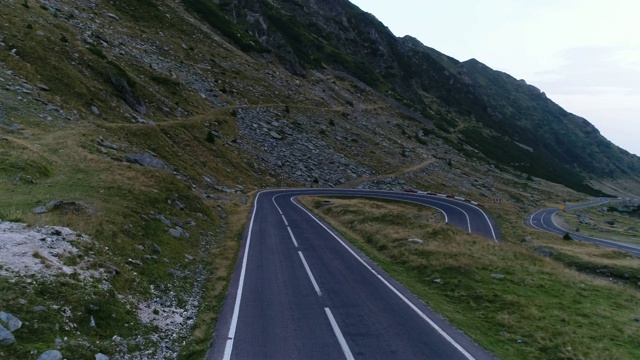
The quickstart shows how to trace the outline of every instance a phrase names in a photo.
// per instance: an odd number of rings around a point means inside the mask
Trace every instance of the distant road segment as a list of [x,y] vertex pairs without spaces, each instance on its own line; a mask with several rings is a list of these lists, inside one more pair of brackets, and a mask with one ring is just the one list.
[[[588,242],[630,253],[636,256],[640,256],[640,248],[608,240],[585,236],[580,234],[563,229],[556,225],[553,220],[553,216],[561,209],[555,208],[540,210],[530,216],[529,221],[529,225],[534,228],[561,236],[567,233],[574,239]],[[600,198],[595,201],[587,203],[576,205],[566,207],[566,210],[570,210],[599,205],[608,202],[613,199],[607,198]]]

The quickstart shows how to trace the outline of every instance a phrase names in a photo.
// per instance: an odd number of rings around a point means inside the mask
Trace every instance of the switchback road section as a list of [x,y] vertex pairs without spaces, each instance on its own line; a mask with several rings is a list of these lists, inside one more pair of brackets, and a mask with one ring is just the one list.
[[[570,235],[572,239],[588,242],[622,251],[627,252],[635,256],[640,256],[640,248],[633,246],[604,239],[595,238],[586,236],[563,229],[556,225],[553,219],[554,215],[561,210],[557,208],[546,209],[540,210],[530,216],[529,221],[529,225],[534,228],[561,236],[568,234]],[[583,204],[568,206],[564,209],[569,210],[599,205],[605,203],[611,200],[610,198],[600,198],[595,201]]]
[[289,189],[260,192],[257,196],[225,304],[216,326],[214,341],[206,359],[408,359],[477,360],[494,359],[491,355],[449,324],[325,224],[296,202],[295,197],[303,195],[331,195],[390,199],[420,204],[440,209],[447,222],[466,231],[487,237],[489,241],[499,241],[499,235],[493,221],[482,209],[466,202],[421,194],[360,190],[318,189]]

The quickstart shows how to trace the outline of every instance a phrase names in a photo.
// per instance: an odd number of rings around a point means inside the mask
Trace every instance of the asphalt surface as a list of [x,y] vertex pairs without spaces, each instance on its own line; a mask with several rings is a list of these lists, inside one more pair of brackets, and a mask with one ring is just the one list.
[[223,309],[216,325],[214,340],[206,359],[484,359],[495,358],[445,321],[322,222],[296,203],[294,197],[298,195],[333,195],[382,198],[413,202],[440,209],[449,223],[464,230],[485,236],[490,241],[499,241],[499,235],[493,222],[482,209],[462,201],[420,194],[356,190],[291,189],[261,192],[256,199],[253,211]]
[[[552,208],[550,209],[544,209],[532,214],[529,220],[529,225],[537,229],[562,236],[568,232],[573,239],[592,243],[630,253],[636,256],[640,256],[640,248],[608,240],[585,236],[575,232],[568,231],[559,227],[553,222],[553,215],[562,210],[556,208]],[[564,209],[569,210],[593,206],[605,203],[611,200],[610,198],[600,198],[595,201],[578,205],[568,206]]]

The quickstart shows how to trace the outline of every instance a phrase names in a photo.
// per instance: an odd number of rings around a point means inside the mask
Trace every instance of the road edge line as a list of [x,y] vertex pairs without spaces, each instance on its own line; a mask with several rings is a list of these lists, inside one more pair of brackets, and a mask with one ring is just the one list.
[[258,200],[262,192],[259,192],[256,196],[254,203],[254,208],[250,222],[242,265],[237,295],[235,301],[234,309],[228,335],[223,357],[224,360],[229,360],[233,349],[233,344],[238,320],[241,301],[242,297],[247,264],[250,247],[252,231],[256,212],[258,205]]

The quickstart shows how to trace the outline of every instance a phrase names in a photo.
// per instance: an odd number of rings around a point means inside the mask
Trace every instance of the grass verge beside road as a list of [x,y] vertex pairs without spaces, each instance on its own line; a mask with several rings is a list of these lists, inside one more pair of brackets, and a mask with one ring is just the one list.
[[[433,209],[388,201],[332,198],[329,205],[318,198],[301,198],[303,203],[318,214],[385,270],[452,323],[488,350],[505,359],[640,359],[640,323],[634,319],[639,316],[640,294],[631,288],[579,273],[556,261],[539,255],[529,248],[511,243],[495,244],[484,238],[469,235],[443,223],[440,214]],[[424,240],[421,245],[406,240],[414,237]]]
[[582,235],[605,239],[637,245],[640,245],[640,218],[632,216],[628,213],[617,211],[621,202],[613,202],[595,207],[575,209],[556,213],[556,217],[555,221],[563,228],[573,232],[579,231]]

